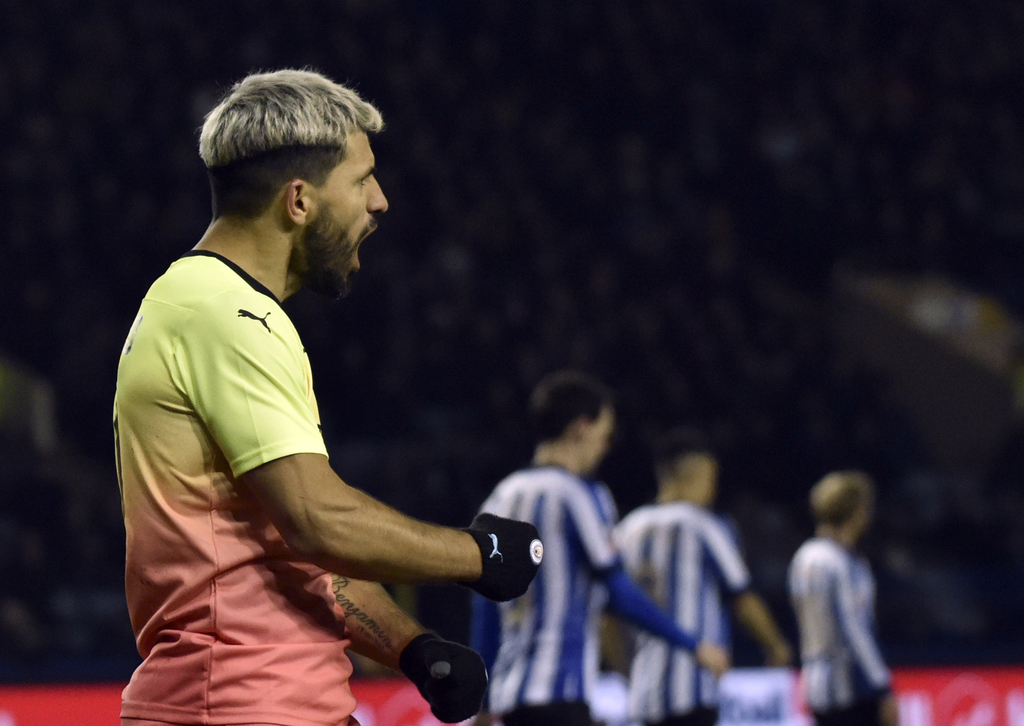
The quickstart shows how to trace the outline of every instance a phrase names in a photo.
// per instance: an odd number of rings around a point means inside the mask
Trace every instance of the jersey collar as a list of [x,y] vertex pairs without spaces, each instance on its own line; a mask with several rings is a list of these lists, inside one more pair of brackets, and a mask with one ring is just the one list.
[[280,305],[280,301],[276,297],[268,288],[257,280],[235,263],[227,258],[217,253],[205,250],[192,250],[181,256],[185,257],[204,256],[218,259],[230,268],[251,286],[256,291],[268,296]]

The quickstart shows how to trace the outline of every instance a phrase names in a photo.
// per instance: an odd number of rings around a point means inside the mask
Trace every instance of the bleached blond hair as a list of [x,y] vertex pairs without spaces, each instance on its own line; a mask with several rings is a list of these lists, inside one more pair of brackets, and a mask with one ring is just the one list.
[[221,101],[206,116],[200,135],[199,150],[201,158],[208,168],[222,167],[271,151],[287,147],[315,147],[336,149],[344,155],[349,135],[357,130],[370,134],[380,132],[384,124],[380,112],[351,89],[310,70],[285,69],[272,72],[252,74],[235,84]]
[[820,480],[810,491],[810,502],[812,514],[817,523],[841,526],[851,519],[859,509],[873,505],[875,493],[873,478],[861,471],[847,470],[832,472]]

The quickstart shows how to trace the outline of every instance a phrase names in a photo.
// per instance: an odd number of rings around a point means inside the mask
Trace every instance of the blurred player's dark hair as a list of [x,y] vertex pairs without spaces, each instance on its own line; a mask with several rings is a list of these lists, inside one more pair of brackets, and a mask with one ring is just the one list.
[[591,420],[598,419],[603,409],[614,406],[613,396],[609,388],[591,376],[575,371],[559,371],[544,377],[535,387],[531,395],[529,409],[536,443],[560,438],[572,423],[581,417]]
[[700,429],[688,426],[681,426],[668,430],[655,439],[652,445],[652,452],[655,469],[659,471],[670,468],[680,459],[686,456],[696,454],[704,454],[718,460],[709,437]]

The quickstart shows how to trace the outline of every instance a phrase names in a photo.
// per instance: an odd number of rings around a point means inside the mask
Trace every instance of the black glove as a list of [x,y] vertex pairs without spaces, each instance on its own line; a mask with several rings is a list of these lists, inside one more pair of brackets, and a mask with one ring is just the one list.
[[399,662],[401,670],[416,686],[423,697],[430,705],[432,714],[444,723],[456,723],[472,717],[480,711],[487,688],[488,679],[484,662],[480,655],[473,650],[460,644],[445,640],[431,633],[424,633],[413,639],[401,653]]
[[531,523],[508,519],[485,513],[477,516],[465,531],[472,534],[481,550],[482,562],[482,576],[475,582],[466,584],[488,599],[501,602],[513,599],[524,594],[535,576],[542,560],[543,548],[537,528]]

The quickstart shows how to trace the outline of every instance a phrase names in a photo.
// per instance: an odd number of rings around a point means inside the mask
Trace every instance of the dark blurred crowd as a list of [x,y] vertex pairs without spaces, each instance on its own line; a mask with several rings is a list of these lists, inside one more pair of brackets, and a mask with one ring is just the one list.
[[[253,70],[307,65],[354,86],[382,109],[388,128],[374,143],[381,183],[392,207],[364,249],[352,296],[338,305],[301,293],[287,304],[309,351],[333,464],[349,482],[418,517],[449,524],[467,524],[490,487],[531,453],[523,412],[529,388],[552,368],[575,367],[603,377],[618,394],[620,435],[603,473],[625,512],[654,495],[647,443],[661,429],[686,422],[707,428],[723,458],[721,506],[739,521],[757,585],[791,626],[783,585],[789,557],[810,531],[805,492],[834,467],[863,467],[880,482],[879,521],[868,545],[880,582],[880,634],[893,662],[1024,658],[1023,602],[999,583],[1024,574],[1024,477],[1011,454],[991,471],[937,472],[883,377],[841,362],[832,349],[827,302],[831,270],[839,261],[888,270],[943,273],[1024,309],[1024,130],[1021,125],[1024,5],[974,0],[779,0],[547,2],[501,0],[166,4],[45,2],[7,6],[0,18],[0,163],[4,174],[0,350],[45,375],[56,385],[63,447],[43,458],[10,443],[0,451],[0,659],[133,657],[122,591],[123,542],[109,422],[118,353],[143,293],[172,260],[195,244],[209,220],[209,193],[196,146],[201,119],[227,85]],[[464,611],[437,603],[443,593],[427,587],[419,597],[424,620],[453,637],[464,636]]]

